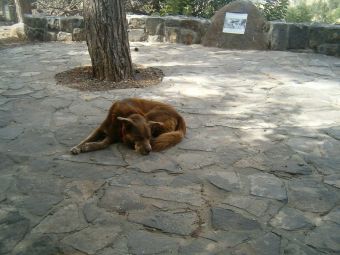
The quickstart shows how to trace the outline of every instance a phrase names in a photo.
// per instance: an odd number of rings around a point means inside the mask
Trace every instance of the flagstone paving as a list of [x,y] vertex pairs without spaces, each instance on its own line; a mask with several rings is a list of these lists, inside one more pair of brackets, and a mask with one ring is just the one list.
[[[132,52],[133,62],[160,68],[166,73],[163,82],[157,86],[141,89],[117,90],[97,92],[81,92],[55,84],[54,74],[74,67],[91,64],[85,43],[42,43],[0,50],[0,254],[41,255],[67,254],[71,255],[154,254],[222,254],[287,255],[340,254],[340,59],[317,54],[267,51],[233,51],[192,45],[133,43],[140,50]],[[68,151],[105,118],[107,110],[113,101],[126,97],[140,97],[164,101],[175,106],[187,121],[188,134],[182,143],[164,152],[141,156],[117,143],[106,150],[73,156]]]

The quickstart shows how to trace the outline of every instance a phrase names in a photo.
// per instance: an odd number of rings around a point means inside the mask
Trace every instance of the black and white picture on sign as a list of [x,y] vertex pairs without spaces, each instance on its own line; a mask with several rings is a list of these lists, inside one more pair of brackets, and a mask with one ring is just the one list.
[[226,12],[224,23],[223,30],[224,33],[243,34],[245,33],[246,26],[247,20],[247,13],[230,13]]

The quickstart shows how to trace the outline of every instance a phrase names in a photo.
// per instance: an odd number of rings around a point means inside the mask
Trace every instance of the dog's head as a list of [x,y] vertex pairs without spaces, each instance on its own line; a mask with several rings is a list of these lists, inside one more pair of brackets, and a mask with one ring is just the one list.
[[129,145],[135,149],[135,150],[143,155],[146,155],[150,153],[152,149],[150,142],[152,136],[151,129],[155,126],[164,125],[160,122],[149,121],[143,116],[139,114],[132,114],[126,118],[122,117],[117,117],[117,119],[123,122],[122,125],[123,134],[122,137],[124,143]]

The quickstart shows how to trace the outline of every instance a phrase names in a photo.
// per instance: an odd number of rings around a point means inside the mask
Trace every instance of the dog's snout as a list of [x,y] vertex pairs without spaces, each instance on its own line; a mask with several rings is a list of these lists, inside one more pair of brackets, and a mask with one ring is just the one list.
[[152,149],[151,150],[151,146],[147,146],[149,147],[145,148],[146,153],[149,154],[150,153]]

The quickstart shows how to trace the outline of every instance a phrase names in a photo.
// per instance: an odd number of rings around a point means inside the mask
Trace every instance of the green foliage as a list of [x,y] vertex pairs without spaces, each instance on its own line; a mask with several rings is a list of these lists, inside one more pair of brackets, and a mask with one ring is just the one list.
[[312,3],[308,5],[305,0],[300,0],[296,6],[289,7],[286,17],[286,21],[291,22],[309,22],[314,21],[312,22],[331,23],[335,23],[340,22],[340,0],[317,0]]
[[282,20],[286,16],[288,8],[289,2],[289,0],[267,0],[263,3],[260,3],[256,5],[260,10],[263,13],[267,20]]
[[233,1],[234,0],[162,0],[160,6],[161,4],[160,15],[183,15],[210,18],[214,13],[216,11],[225,5]]
[[287,22],[309,22],[311,21],[313,17],[311,8],[304,2],[302,2],[300,3],[294,7],[289,7],[287,12],[286,19]]

